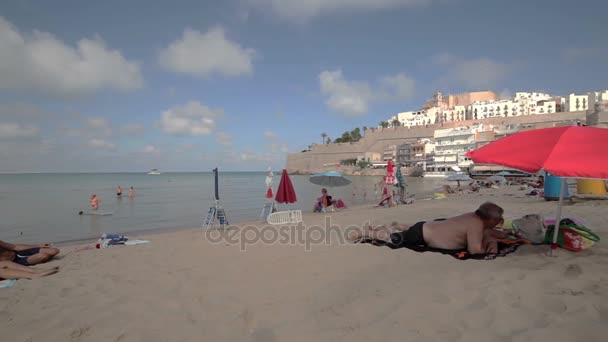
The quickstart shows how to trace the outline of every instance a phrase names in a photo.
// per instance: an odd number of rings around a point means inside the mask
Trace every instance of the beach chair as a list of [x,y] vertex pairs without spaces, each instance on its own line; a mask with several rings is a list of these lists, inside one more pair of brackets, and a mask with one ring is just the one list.
[[290,210],[288,211],[281,211],[272,213],[268,215],[267,222],[272,225],[289,224],[296,224],[302,221],[302,214],[301,210]]

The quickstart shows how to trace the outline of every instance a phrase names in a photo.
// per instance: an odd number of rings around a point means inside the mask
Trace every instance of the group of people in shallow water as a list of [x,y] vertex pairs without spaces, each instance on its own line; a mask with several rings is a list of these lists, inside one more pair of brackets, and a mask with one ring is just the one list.
[[[96,194],[92,194],[90,200],[90,206],[92,210],[98,210],[100,205],[101,201],[97,195]],[[118,198],[122,198],[123,190],[121,186],[119,185],[116,190],[116,195]],[[128,191],[128,197],[133,199],[135,195],[135,191],[133,186],[131,186]]]
[[[52,260],[60,252],[59,249],[52,247],[50,243],[30,245],[22,244],[16,244],[0,241],[0,280],[9,279],[32,279],[50,275],[59,272],[59,267],[39,269],[29,267]],[[90,205],[91,209],[96,210],[99,208],[101,201],[97,195],[93,194],[90,199]],[[128,198],[134,198],[135,194],[134,187],[131,186],[128,191]],[[118,186],[116,190],[117,197],[122,197],[123,193],[121,186]]]

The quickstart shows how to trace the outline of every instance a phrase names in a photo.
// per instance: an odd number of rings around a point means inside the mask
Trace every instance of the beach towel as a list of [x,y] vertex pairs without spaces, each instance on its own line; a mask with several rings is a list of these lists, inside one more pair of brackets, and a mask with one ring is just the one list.
[[145,244],[151,242],[147,240],[129,240],[125,242],[124,241],[124,245],[128,246],[140,244]]
[[[529,243],[529,241],[522,239],[505,239],[498,242],[498,253],[494,254],[471,254],[465,249],[450,250],[434,248],[427,246],[406,246],[404,247],[417,252],[434,252],[449,255],[459,260],[493,260],[499,257],[503,257],[516,251],[519,246]],[[369,243],[378,246],[385,246],[394,249],[402,248],[389,243],[375,240],[363,240],[359,243]]]
[[0,288],[10,288],[15,284],[16,280],[14,279],[7,279],[9,280],[4,280],[0,281]]

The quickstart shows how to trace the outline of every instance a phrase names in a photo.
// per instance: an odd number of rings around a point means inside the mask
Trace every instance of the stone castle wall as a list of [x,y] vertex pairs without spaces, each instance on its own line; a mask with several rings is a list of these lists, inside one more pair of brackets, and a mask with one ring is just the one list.
[[460,127],[479,123],[495,125],[504,125],[511,124],[520,125],[530,124],[532,128],[543,128],[571,124],[577,121],[586,122],[586,114],[583,110],[579,112],[563,112],[559,113],[509,117],[502,117],[485,119],[458,121],[411,128],[403,127],[367,130],[364,137],[359,142],[347,143],[313,144],[310,151],[288,154],[286,168],[289,173],[312,173],[335,170],[335,165],[342,160],[355,158],[368,152],[382,153],[388,146],[414,142],[423,138],[432,138],[436,129],[442,129]]

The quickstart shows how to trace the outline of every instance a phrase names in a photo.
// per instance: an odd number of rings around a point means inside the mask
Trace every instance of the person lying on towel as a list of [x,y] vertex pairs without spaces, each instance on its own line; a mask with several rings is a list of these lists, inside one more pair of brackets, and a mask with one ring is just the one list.
[[493,229],[502,224],[504,210],[499,206],[491,202],[485,202],[476,211],[449,218],[426,222],[421,221],[412,225],[396,225],[389,227],[382,226],[374,228],[370,227],[351,235],[350,239],[354,241],[378,241],[383,242],[394,248],[405,247],[430,247],[438,249],[451,250],[467,249],[470,254],[485,254],[498,253],[497,240],[508,238],[508,233]]
[[11,261],[24,266],[30,266],[46,262],[50,260],[60,252],[60,250],[52,247],[49,243],[32,245],[16,244],[8,243],[0,240],[0,261]]

